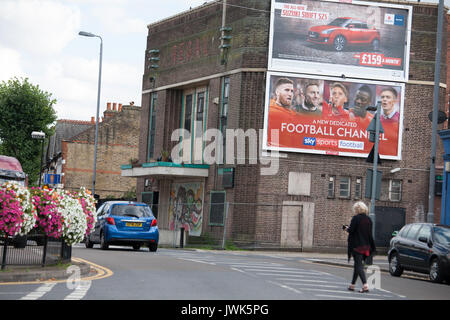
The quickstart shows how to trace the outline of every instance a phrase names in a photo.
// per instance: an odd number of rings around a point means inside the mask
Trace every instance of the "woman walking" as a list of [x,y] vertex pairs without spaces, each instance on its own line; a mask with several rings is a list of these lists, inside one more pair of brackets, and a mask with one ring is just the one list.
[[367,216],[368,208],[363,201],[359,201],[354,204],[352,209],[354,214],[351,221],[350,226],[344,226],[344,229],[349,233],[348,238],[348,261],[353,255],[354,263],[354,268],[352,281],[347,290],[354,291],[355,289],[355,284],[359,276],[363,284],[363,288],[358,292],[364,293],[369,291],[363,266],[363,262],[366,258],[375,253],[376,250],[374,240],[372,234],[372,220]]

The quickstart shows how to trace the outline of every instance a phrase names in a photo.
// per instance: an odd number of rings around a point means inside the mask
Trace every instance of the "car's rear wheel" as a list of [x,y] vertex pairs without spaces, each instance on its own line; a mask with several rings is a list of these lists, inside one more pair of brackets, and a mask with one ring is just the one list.
[[94,243],[90,241],[90,237],[89,234],[86,238],[85,243],[85,247],[88,248],[93,248]]
[[158,244],[156,243],[149,243],[149,251],[152,252],[156,252],[158,247]]
[[334,48],[336,51],[340,51],[344,50],[344,49],[346,45],[347,41],[345,37],[341,35],[339,35],[335,37],[333,44],[334,44]]
[[396,253],[392,253],[389,259],[389,271],[392,276],[400,277],[403,272],[403,269],[400,264],[398,260],[398,254]]
[[433,258],[430,264],[430,268],[429,275],[431,281],[437,283],[441,283],[443,280],[442,272],[439,266],[439,262],[437,258]]
[[100,238],[100,246],[102,250],[107,250],[109,247],[109,245],[106,240],[103,231],[100,236],[101,240]]

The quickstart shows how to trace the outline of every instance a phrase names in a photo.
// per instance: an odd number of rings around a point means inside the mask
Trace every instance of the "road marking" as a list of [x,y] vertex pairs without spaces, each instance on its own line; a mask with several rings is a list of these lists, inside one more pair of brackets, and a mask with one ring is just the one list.
[[216,265],[216,263],[212,262],[208,262],[206,261],[193,259],[183,258],[178,258],[181,260],[190,261],[200,263],[212,265]]
[[341,286],[329,285],[313,284],[306,283],[308,284],[300,283],[286,283],[287,285],[294,286],[312,286],[316,287],[333,288],[341,288]]
[[[323,275],[327,273],[316,271],[311,271],[303,269],[295,268],[291,268],[280,266],[257,266],[249,265],[248,270],[257,271],[268,271],[266,270],[261,270],[263,269],[280,270],[280,272],[290,272],[294,271],[297,273],[301,273],[301,272],[309,274],[319,274]],[[245,265],[242,265],[238,267],[245,267]],[[232,266],[236,266],[238,265],[234,265]]]
[[[358,291],[352,292],[352,291],[334,290],[323,289],[307,288],[301,288],[308,291],[316,291],[334,293],[338,293],[346,295],[347,294],[363,294],[361,293],[356,292]],[[389,296],[379,294],[371,293],[364,293],[365,296],[376,296],[383,297],[387,297]]]
[[[80,279],[83,281],[97,280],[112,276],[115,273],[109,269],[105,267],[98,265],[94,263],[81,258],[72,258],[73,261],[79,262],[83,262],[88,264],[97,271],[95,275],[82,278]],[[65,279],[64,282],[66,281]]]
[[40,286],[32,292],[21,298],[18,300],[36,300],[40,298],[50,291],[56,284],[57,283],[46,283]]
[[362,300],[378,300],[380,299],[370,298],[365,298],[353,297],[347,296],[331,295],[321,294],[317,294],[316,297],[327,297],[335,299],[337,298],[342,299]]
[[348,284],[344,282],[328,281],[319,280],[311,279],[301,279],[283,278],[276,278],[276,280],[283,281],[287,281],[304,282],[322,283],[330,284],[334,284],[345,285]]
[[278,286],[284,289],[286,289],[294,292],[298,294],[302,294],[302,291],[296,289],[288,286],[287,285],[278,283],[270,280],[267,280],[267,282]]
[[260,269],[256,269],[248,268],[245,270],[249,271],[258,272],[258,271],[263,272],[270,272],[272,269],[274,272],[272,273],[280,273],[299,274],[304,274],[314,276],[318,276],[322,277],[325,275],[322,273],[310,272],[306,271],[284,270],[276,270],[272,268],[271,270]]
[[89,289],[91,285],[91,281],[80,281],[79,285],[75,288],[73,292],[65,297],[64,300],[80,300],[85,296]]
[[[89,264],[92,268],[96,270],[96,274],[92,276],[88,276],[80,279],[86,281],[93,280],[97,280],[105,278],[113,275],[113,273],[110,269],[101,266],[94,263],[81,258],[72,257],[71,261],[79,262],[83,262]],[[25,281],[19,282],[21,281],[11,282],[0,282],[0,285],[22,285],[26,284],[53,283],[63,283],[67,281],[67,279],[53,280],[43,280]]]

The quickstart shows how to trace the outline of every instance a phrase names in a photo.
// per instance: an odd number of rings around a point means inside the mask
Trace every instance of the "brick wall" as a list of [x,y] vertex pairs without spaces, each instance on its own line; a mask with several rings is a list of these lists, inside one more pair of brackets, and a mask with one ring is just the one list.
[[[121,164],[130,164],[130,159],[138,159],[138,150],[140,115],[141,108],[132,106],[123,106],[120,112],[112,110],[106,110],[104,114],[104,121],[99,123],[96,171],[96,180],[95,193],[100,195],[101,199],[110,196],[118,198],[123,196],[124,193],[133,189],[136,187],[136,179],[121,177]],[[93,168],[94,156],[95,126],[87,130],[76,136],[69,141],[62,141],[63,158],[66,162],[63,166],[64,175],[63,180],[66,190],[79,189],[82,185],[92,190]]]
[[[232,47],[227,65],[220,65],[219,48],[222,4],[209,4],[149,26],[147,49],[159,49],[161,60],[157,72],[145,68],[143,80],[143,107],[139,158],[140,162],[146,162],[146,144],[148,140],[148,91],[152,88],[170,87],[158,91],[157,133],[155,151],[171,147],[170,135],[173,130],[179,127],[181,111],[181,93],[184,89],[201,85],[208,85],[208,128],[218,128],[218,108],[213,103],[213,99],[220,96],[220,77],[226,75],[230,76],[230,90],[228,128],[263,129],[265,78],[265,72],[239,70],[235,73],[226,74],[231,70],[246,68],[265,68],[267,63],[270,1],[250,1],[228,1],[232,4],[257,8],[263,11],[253,11],[230,6],[227,13],[227,26],[232,26]],[[315,247],[346,247],[346,235],[340,226],[348,224],[352,215],[351,208],[355,200],[354,193],[356,178],[363,178],[362,192],[364,196],[366,169],[371,167],[364,159],[310,154],[288,153],[286,157],[280,158],[279,174],[272,176],[260,176],[261,165],[235,165],[235,187],[227,190],[226,199],[233,203],[230,207],[227,232],[230,238],[251,243],[280,243],[283,201],[313,202],[315,207],[313,243]],[[428,208],[428,187],[431,140],[431,123],[427,117],[433,106],[433,91],[437,6],[419,3],[414,3],[411,39],[410,80],[406,87],[401,161],[382,161],[383,179],[402,179],[402,200],[398,202],[376,201],[377,206],[404,208],[406,213],[406,223],[423,220]],[[311,172],[311,196],[288,196],[288,172]],[[349,199],[327,198],[327,184],[330,176],[349,176],[352,180],[352,195]],[[222,189],[216,166],[212,165],[205,183],[205,204],[208,204],[210,191]],[[220,238],[224,229],[207,225],[209,213],[205,210],[203,230]],[[444,49],[441,81],[445,84],[448,56]],[[436,166],[442,165],[442,144],[438,141]],[[445,110],[445,88],[440,89],[440,109]],[[138,179],[138,193],[144,189],[144,179]],[[392,175],[389,170],[396,167],[405,168]],[[148,81],[150,76],[155,76],[155,84]],[[439,220],[440,214],[435,212],[435,221]],[[190,80],[204,78],[196,82]],[[371,199],[363,199],[367,204]],[[439,125],[438,130],[445,126]]]

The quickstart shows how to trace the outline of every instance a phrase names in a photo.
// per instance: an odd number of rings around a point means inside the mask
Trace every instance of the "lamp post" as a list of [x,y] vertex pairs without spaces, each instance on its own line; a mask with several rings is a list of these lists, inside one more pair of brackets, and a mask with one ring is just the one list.
[[442,38],[443,18],[443,14],[444,0],[439,0],[438,11],[438,20],[437,27],[435,64],[434,81],[433,107],[432,120],[432,139],[430,163],[429,188],[428,202],[428,211],[426,221],[433,224],[434,218],[434,196],[435,171],[436,149],[438,115],[439,93],[441,52],[442,46]]
[[101,82],[102,60],[102,51],[103,43],[102,38],[98,35],[83,31],[80,31],[79,34],[80,36],[93,37],[98,37],[100,40],[100,52],[99,65],[98,88],[97,102],[96,121],[95,131],[94,154],[93,176],[92,195],[95,196],[96,169],[97,156],[98,138],[98,134],[99,112],[100,100]]
[[379,157],[378,153],[379,149],[379,137],[380,133],[384,133],[384,130],[381,124],[381,103],[382,102],[378,101],[376,107],[372,106],[365,108],[370,111],[376,111],[375,116],[372,120],[367,130],[370,134],[369,139],[370,142],[375,142],[372,150],[373,154],[373,170],[372,175],[371,198],[371,203],[369,212],[369,216],[373,222],[372,229],[373,234],[375,237],[376,222],[375,205],[375,201],[377,197],[377,186],[378,180],[377,173]]
[[40,165],[39,186],[40,188],[41,184],[42,173],[43,161],[44,143],[44,141],[46,136],[44,132],[40,131],[33,131],[31,134],[31,135],[33,139],[42,140],[42,144],[40,158],[41,158]]

